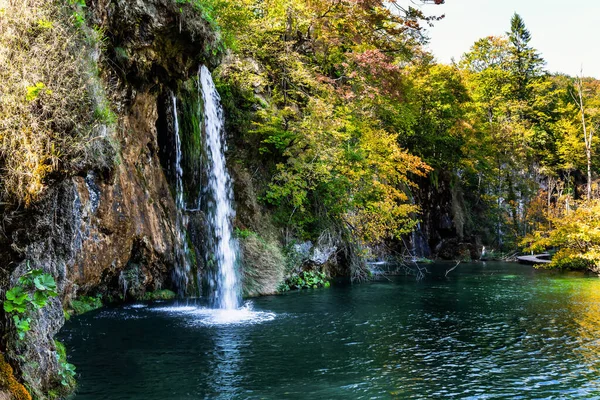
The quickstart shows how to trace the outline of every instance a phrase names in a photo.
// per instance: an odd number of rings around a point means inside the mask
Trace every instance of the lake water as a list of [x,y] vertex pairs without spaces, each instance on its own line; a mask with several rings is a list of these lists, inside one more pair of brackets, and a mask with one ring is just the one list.
[[528,266],[490,262],[460,265],[445,278],[443,273],[454,264],[431,265],[425,279],[418,282],[411,276],[395,277],[358,285],[338,284],[328,288],[253,299],[248,307],[235,315],[221,315],[191,304],[155,303],[104,309],[74,318],[66,324],[58,337],[67,345],[70,361],[77,366],[79,386],[76,400],[121,399],[366,399],[455,398],[465,399],[600,398],[600,278],[577,275],[560,275],[537,271]]

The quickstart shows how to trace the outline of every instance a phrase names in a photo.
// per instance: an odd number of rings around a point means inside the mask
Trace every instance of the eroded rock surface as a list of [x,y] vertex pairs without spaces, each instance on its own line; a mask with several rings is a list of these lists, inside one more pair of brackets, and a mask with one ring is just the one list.
[[16,340],[13,329],[7,321],[1,326],[4,336],[2,348],[17,374],[37,398],[45,399],[49,390],[61,386],[54,337],[64,323],[63,307],[75,296],[97,294],[116,299],[143,297],[146,291],[152,291],[171,286],[176,236],[174,230],[176,210],[171,187],[159,158],[157,123],[161,103],[158,99],[166,93],[175,92],[182,82],[197,71],[200,64],[216,65],[219,37],[190,3],[180,4],[171,0],[96,0],[88,3],[90,25],[100,26],[106,34],[106,49],[97,56],[117,120],[110,137],[118,150],[116,164],[109,168],[89,169],[76,176],[55,178],[43,200],[27,209],[16,209],[6,213],[0,237],[0,254],[6,265],[0,275],[0,285],[9,289],[30,268],[41,269],[51,274],[57,282],[59,296],[51,299],[48,305],[32,314],[31,330],[23,341]]

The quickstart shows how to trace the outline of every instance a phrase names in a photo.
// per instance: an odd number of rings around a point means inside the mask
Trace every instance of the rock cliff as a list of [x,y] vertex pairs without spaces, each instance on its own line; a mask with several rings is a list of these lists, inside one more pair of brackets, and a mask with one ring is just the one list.
[[160,98],[166,93],[177,92],[182,83],[197,72],[199,65],[217,65],[219,36],[193,5],[169,0],[94,0],[87,3],[85,24],[103,32],[104,37],[90,49],[90,69],[99,71],[107,102],[116,115],[115,120],[101,127],[116,149],[114,165],[95,167],[92,163],[74,175],[58,174],[48,181],[47,189],[41,198],[27,207],[11,204],[2,204],[4,218],[0,238],[0,255],[4,261],[0,281],[4,290],[16,284],[19,277],[31,268],[42,269],[56,279],[59,295],[32,315],[31,329],[23,340],[17,340],[10,320],[7,315],[2,326],[3,334],[2,349],[21,380],[35,397],[42,399],[62,393],[54,336],[64,323],[63,307],[75,296],[100,293],[106,298],[142,298],[145,292],[172,287],[171,276],[174,264],[175,233],[174,229],[176,210],[171,183],[159,155],[170,150],[159,149],[159,114],[169,114]]

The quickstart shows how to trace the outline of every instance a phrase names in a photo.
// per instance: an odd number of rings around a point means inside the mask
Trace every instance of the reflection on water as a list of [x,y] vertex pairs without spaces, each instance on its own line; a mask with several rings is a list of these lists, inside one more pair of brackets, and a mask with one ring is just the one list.
[[214,354],[211,358],[209,371],[211,372],[207,377],[206,382],[213,393],[219,393],[221,397],[228,398],[235,394],[240,385],[242,377],[239,373],[241,361],[240,349],[243,339],[239,332],[222,329],[216,335],[214,339]]
[[61,334],[80,373],[80,388],[76,399],[248,399],[313,398],[336,399],[441,398],[600,398],[600,389],[596,383],[600,377],[600,279],[549,275],[520,265],[488,263],[483,264],[462,264],[446,278],[444,274],[449,266],[430,266],[432,273],[421,283],[407,276],[355,286],[341,286],[252,300],[255,310],[249,305],[231,315],[193,305],[177,306],[166,303],[100,311],[75,318],[67,324]]
[[[583,284],[571,286],[572,292],[572,297],[569,302],[570,310],[577,325],[577,342],[578,346],[575,351],[585,360],[585,364],[589,367],[592,374],[598,374],[600,371],[600,280],[596,279],[589,279]],[[600,389],[600,383],[596,383],[596,387]]]

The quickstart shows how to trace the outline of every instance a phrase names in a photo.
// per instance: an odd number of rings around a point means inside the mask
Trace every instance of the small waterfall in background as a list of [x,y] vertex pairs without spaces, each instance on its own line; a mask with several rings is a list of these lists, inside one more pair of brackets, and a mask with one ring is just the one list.
[[424,234],[422,230],[420,222],[418,222],[412,233],[411,239],[412,243],[412,250],[413,262],[430,256],[431,252],[428,244]]
[[238,276],[236,270],[238,245],[232,234],[232,220],[235,214],[233,207],[233,193],[231,179],[226,167],[225,153],[226,147],[224,132],[223,110],[220,102],[220,98],[208,69],[202,65],[199,74],[199,78],[204,106],[204,124],[206,139],[206,150],[208,158],[208,189],[209,199],[207,216],[208,240],[210,255],[214,270],[212,282],[214,289],[213,307],[230,310],[239,308],[241,300],[241,294]]
[[177,211],[176,222],[176,267],[174,271],[174,279],[181,296],[185,294],[189,281],[190,266],[188,260],[188,243],[186,235],[188,220],[186,213],[186,206],[184,198],[183,179],[182,156],[181,141],[177,109],[177,100],[176,95],[172,94],[175,141],[175,148],[176,154],[175,163],[176,189],[175,198]]

